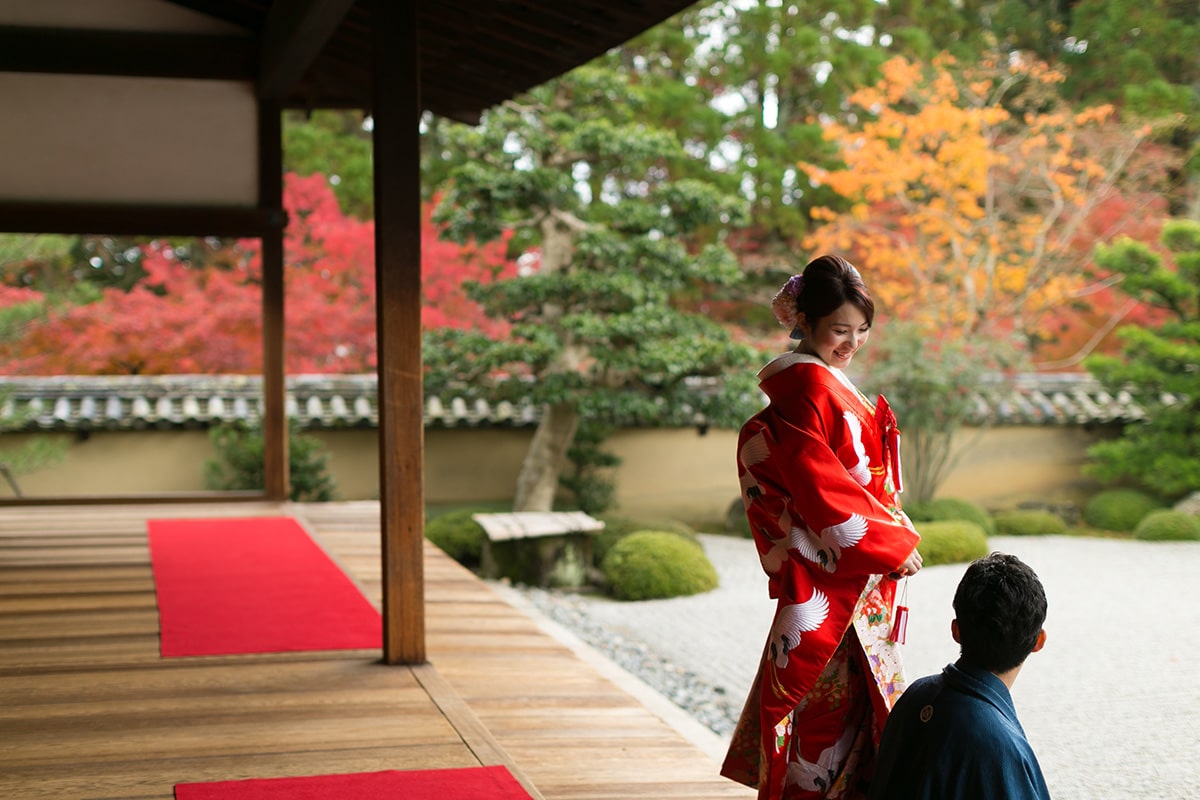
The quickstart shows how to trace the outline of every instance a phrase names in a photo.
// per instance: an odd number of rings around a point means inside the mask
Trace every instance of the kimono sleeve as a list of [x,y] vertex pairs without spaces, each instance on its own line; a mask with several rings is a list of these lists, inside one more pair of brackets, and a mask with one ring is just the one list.
[[815,435],[783,423],[790,428],[783,440],[789,445],[781,475],[797,515],[804,523],[793,534],[789,549],[790,557],[838,576],[886,574],[897,569],[918,544],[919,536],[854,479],[827,443]]

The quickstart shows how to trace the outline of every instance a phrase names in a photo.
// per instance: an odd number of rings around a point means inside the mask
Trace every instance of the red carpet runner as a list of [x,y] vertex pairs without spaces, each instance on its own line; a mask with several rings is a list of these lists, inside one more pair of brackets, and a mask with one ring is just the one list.
[[282,517],[149,520],[149,542],[159,610],[162,657],[377,648],[382,646],[382,617],[354,584],[293,519]]
[[175,800],[369,800],[375,798],[393,798],[407,800],[530,800],[530,796],[503,766],[464,769],[395,771],[339,775],[179,784],[175,787]]

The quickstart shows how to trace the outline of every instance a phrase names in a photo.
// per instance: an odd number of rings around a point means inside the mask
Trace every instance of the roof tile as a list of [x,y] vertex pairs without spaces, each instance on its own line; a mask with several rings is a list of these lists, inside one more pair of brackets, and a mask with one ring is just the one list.
[[[0,418],[12,419],[19,414],[24,420],[23,429],[45,430],[140,429],[151,427],[198,427],[240,420],[256,422],[262,411],[261,378],[249,376],[67,376],[0,378],[0,397],[7,395]],[[1128,390],[1112,395],[1090,376],[1077,374],[1027,374],[1003,383],[996,381],[982,384],[973,392],[973,423],[1083,425],[1138,420],[1146,414]],[[362,375],[300,375],[287,378],[286,412],[305,428],[374,428],[379,421],[375,375]],[[454,395],[426,397],[423,417],[426,427],[488,426],[527,427],[537,425],[541,411],[530,401],[489,401],[484,398]],[[1165,403],[1176,400],[1164,395]]]

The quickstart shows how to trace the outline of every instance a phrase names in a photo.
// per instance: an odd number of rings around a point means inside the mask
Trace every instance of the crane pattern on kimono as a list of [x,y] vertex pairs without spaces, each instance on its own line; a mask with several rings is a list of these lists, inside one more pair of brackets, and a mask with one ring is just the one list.
[[800,644],[803,633],[816,631],[824,624],[829,612],[829,602],[827,596],[818,589],[814,589],[812,596],[806,601],[802,603],[786,605],[779,612],[772,627],[769,640],[769,648],[771,657],[778,668],[785,669],[789,661],[788,654]]
[[739,476],[739,480],[744,508],[748,510],[755,499],[762,496],[763,492],[752,472],[751,467],[761,464],[769,457],[770,453],[764,430],[759,430],[755,435],[747,439],[740,449],[738,457],[743,469]]
[[[789,541],[795,539],[795,548],[804,558],[817,564],[825,571],[831,573],[835,572],[844,550],[857,545],[865,535],[868,529],[867,520],[862,515],[854,513],[843,522],[824,528],[818,536],[806,527],[800,536],[789,536]],[[793,529],[794,535],[797,529]]]
[[838,773],[842,768],[853,744],[858,731],[854,726],[847,726],[846,730],[838,741],[821,752],[816,762],[805,761],[799,754],[799,746],[793,748],[793,758],[787,765],[786,784],[798,786],[801,790],[828,792]]
[[866,487],[871,481],[871,471],[869,458],[862,440],[863,429],[862,424],[858,417],[850,411],[846,411],[843,416],[850,433],[852,445],[858,462],[852,467],[848,468],[848,472],[861,486]]

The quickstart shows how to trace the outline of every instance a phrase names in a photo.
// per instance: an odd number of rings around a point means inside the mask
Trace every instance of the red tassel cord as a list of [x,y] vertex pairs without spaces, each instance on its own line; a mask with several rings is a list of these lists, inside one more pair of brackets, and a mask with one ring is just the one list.
[[892,616],[892,624],[889,636],[889,640],[902,645],[906,643],[906,638],[909,610],[905,604],[907,596],[907,578],[905,578],[902,590],[902,596],[899,602],[895,605]]
[[885,397],[881,394],[877,397],[876,414],[876,420],[880,427],[883,437],[885,450],[889,460],[895,487],[895,494],[903,493],[903,472],[900,460],[900,438],[901,434],[896,417]]

